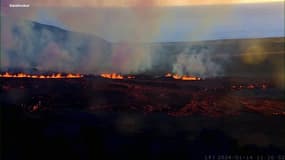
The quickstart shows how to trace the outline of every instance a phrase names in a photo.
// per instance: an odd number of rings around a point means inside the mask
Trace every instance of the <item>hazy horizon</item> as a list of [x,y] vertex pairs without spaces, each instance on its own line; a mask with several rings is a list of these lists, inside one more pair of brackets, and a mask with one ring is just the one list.
[[134,42],[169,42],[192,41],[228,39],[250,38],[283,37],[285,33],[284,28],[284,2],[276,2],[272,3],[260,3],[216,5],[161,7],[143,7],[139,9],[135,8],[119,7],[102,7],[98,8],[86,7],[45,7],[29,9],[13,9],[9,8],[3,15],[20,17],[22,19],[31,20],[40,23],[54,26],[71,31],[94,35],[98,36],[110,42],[119,42],[123,41]]
[[[9,17],[2,19],[1,27],[2,31],[1,68],[21,68],[30,70],[36,67],[38,71],[73,72],[96,74],[107,72],[115,72],[125,74],[138,74],[148,72],[154,72],[162,74],[168,72],[179,74],[189,74],[204,77],[222,76],[233,73],[242,75],[249,74],[249,70],[256,75],[276,76],[283,72],[283,38],[265,41],[260,39],[249,41],[223,41],[214,45],[203,43],[199,45],[191,43],[172,45],[159,44],[154,47],[150,45],[136,45],[142,42],[188,42],[208,40],[257,38],[272,37],[284,37],[284,2],[217,5],[218,4],[196,6],[176,6],[158,7],[154,4],[143,4],[146,2],[142,0],[134,6],[114,8],[90,5],[90,7],[81,7],[69,5],[65,7],[55,7],[50,3],[28,8],[6,8],[1,5],[1,15]],[[67,29],[75,32],[64,32],[40,25],[31,25],[31,23],[20,23],[22,19],[30,20]],[[96,35],[112,43],[119,42],[115,46],[91,35]],[[82,5],[83,2],[65,1],[66,2],[73,2],[77,5]],[[277,57],[274,53],[279,52]]]

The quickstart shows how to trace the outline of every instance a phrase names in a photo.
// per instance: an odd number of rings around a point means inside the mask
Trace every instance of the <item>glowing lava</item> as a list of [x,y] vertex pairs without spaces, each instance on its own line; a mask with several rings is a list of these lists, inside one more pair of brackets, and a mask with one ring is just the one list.
[[114,73],[102,73],[100,76],[104,78],[113,79],[124,79],[124,77],[122,75]]
[[34,75],[22,73],[15,74],[11,74],[7,72],[4,74],[0,74],[0,78],[25,78],[42,79],[60,79],[69,78],[67,79],[74,78],[82,78],[83,76],[84,75],[76,74],[72,74],[70,73],[66,75],[63,75],[59,73],[50,75]]
[[164,76],[170,78],[172,78],[178,80],[193,81],[201,80],[201,78],[193,76],[185,75],[181,75],[168,73]]
[[111,79],[135,79],[135,76],[130,75],[126,76],[120,75],[122,74],[112,73],[102,73],[100,76],[104,78]]

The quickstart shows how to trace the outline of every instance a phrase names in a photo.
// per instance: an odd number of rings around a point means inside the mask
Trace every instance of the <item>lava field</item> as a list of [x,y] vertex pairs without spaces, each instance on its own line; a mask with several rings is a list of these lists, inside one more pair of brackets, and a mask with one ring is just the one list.
[[90,111],[133,112],[146,113],[158,112],[167,114],[171,116],[186,116],[195,114],[200,115],[213,116],[237,115],[243,112],[254,112],[266,115],[285,115],[285,105],[283,91],[276,88],[268,81],[257,82],[248,80],[243,82],[236,82],[229,78],[221,79],[211,79],[195,81],[185,81],[175,80],[168,78],[154,78],[149,80],[145,78],[137,79],[125,79],[121,80],[100,78],[101,77],[92,77],[94,78],[70,79],[1,79],[0,101],[3,106],[13,105],[31,112],[39,112],[44,110],[77,109]]
[[[178,80],[167,77],[152,77],[138,76],[128,79],[110,79],[97,76],[87,76],[79,78],[66,79],[0,78],[0,102],[2,118],[2,142],[5,153],[3,157],[7,159],[30,158],[38,159],[38,155],[46,155],[42,159],[53,159],[57,157],[73,159],[92,159],[102,156],[109,158],[114,158],[118,155],[123,155],[127,158],[146,159],[169,158],[204,159],[209,155],[225,155],[229,156],[244,155],[267,156],[271,155],[282,156],[285,151],[285,110],[284,91],[276,87],[268,80],[260,81],[249,79],[238,80],[234,78],[218,78],[189,81]],[[141,154],[141,157],[133,156],[129,153]]]

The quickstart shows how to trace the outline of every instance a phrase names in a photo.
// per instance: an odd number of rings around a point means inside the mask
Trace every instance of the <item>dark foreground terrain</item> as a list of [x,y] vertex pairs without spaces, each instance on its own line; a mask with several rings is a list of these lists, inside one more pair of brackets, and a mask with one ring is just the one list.
[[150,79],[142,77],[128,80],[114,80],[95,77],[87,77],[82,79],[0,79],[1,132],[1,153],[2,159],[106,159],[114,158],[135,159],[207,159],[211,156],[217,159],[252,159],[263,158],[285,159],[285,110],[284,91],[277,88],[268,81],[258,81],[247,79],[239,79],[225,78],[196,81],[181,81],[165,78],[154,78]]

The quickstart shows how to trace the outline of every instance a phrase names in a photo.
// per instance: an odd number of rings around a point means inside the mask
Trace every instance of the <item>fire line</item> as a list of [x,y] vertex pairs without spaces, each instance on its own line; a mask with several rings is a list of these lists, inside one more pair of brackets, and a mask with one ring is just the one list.
[[83,78],[83,75],[78,74],[74,74],[68,73],[70,74],[63,75],[59,73],[50,75],[37,75],[27,74],[23,73],[13,74],[7,72],[4,74],[0,74],[0,78],[24,78],[41,79],[60,79],[69,78],[67,79],[74,78]]
[[185,75],[180,75],[168,73],[164,76],[170,78],[172,78],[178,80],[190,81],[194,81],[201,80],[201,78],[193,76]]
[[133,79],[136,77],[131,75],[127,76],[124,76],[120,74],[114,73],[103,73],[99,75],[103,78],[112,79]]

